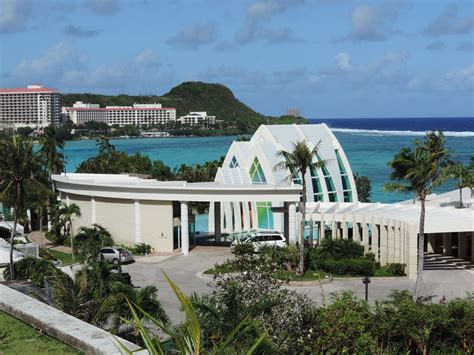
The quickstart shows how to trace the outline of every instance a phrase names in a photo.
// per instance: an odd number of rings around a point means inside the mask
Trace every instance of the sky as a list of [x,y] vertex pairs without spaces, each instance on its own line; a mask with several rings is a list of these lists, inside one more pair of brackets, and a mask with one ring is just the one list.
[[0,0],[0,87],[21,87],[34,83],[56,88],[61,92],[86,92],[108,94],[163,94],[183,81],[199,81],[224,84],[229,87],[240,100],[260,113],[279,116],[291,108],[298,109],[307,118],[474,117],[474,0],[364,0],[249,0]]

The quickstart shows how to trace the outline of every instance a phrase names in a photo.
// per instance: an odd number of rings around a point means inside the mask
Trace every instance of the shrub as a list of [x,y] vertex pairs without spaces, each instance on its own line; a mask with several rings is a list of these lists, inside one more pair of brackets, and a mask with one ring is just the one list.
[[151,245],[144,243],[137,243],[134,249],[135,252],[142,255],[150,254],[151,252]]
[[[66,276],[63,272],[57,268],[50,262],[39,258],[31,257],[27,257],[14,264],[15,270],[15,274],[17,279],[24,280],[28,279],[38,286],[43,287],[44,282],[44,278],[48,276]],[[7,281],[11,279],[10,268],[6,268],[4,272],[4,277]]]
[[254,251],[252,243],[236,243],[233,247],[231,252],[237,256],[241,256],[250,255],[254,253]]
[[318,248],[322,257],[326,259],[354,259],[359,258],[364,256],[364,247],[360,243],[348,240],[349,239],[335,239],[335,240],[327,238],[323,240]]
[[275,263],[280,267],[284,269],[289,271],[296,270],[298,265],[299,255],[299,251],[297,245],[289,245],[285,247],[279,247],[265,246],[259,249],[260,256],[263,261]]
[[371,261],[364,258],[360,258],[356,259],[345,259],[341,260],[327,259],[322,261],[321,266],[322,269],[327,272],[336,275],[366,276],[373,276],[375,264]]
[[388,271],[395,276],[404,276],[406,275],[405,270],[405,264],[395,263],[389,263],[387,266]]

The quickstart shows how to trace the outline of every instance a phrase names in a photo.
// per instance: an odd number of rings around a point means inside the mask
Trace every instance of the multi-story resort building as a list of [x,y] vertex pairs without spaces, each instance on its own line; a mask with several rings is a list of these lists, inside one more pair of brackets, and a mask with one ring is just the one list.
[[207,112],[191,112],[185,116],[181,116],[178,120],[183,125],[185,125],[195,127],[207,127],[215,125],[216,121],[216,116],[213,116],[207,115]]
[[121,126],[128,125],[151,125],[164,124],[176,121],[176,108],[163,108],[161,104],[157,103],[151,104],[133,104],[133,106],[107,106],[103,109],[97,104],[84,103],[79,101],[71,107],[63,107],[62,112],[65,117],[70,119],[74,124],[83,124],[90,121],[104,122],[110,125],[117,125]]
[[61,117],[59,103],[60,95],[58,91],[39,85],[28,85],[27,88],[0,89],[0,129],[10,128],[14,129],[21,127],[41,128],[47,126],[52,123],[58,123]]
[[[405,263],[408,277],[415,278],[417,273],[418,231],[420,205],[411,201],[392,204],[358,202],[357,192],[350,165],[339,142],[325,124],[299,126],[295,125],[260,126],[249,142],[234,142],[229,149],[222,166],[217,172],[214,183],[188,183],[184,181],[159,181],[125,175],[103,174],[82,174],[52,175],[63,202],[77,204],[81,209],[81,217],[73,221],[73,229],[98,223],[110,230],[116,242],[126,244],[145,242],[158,251],[169,252],[179,248],[185,256],[196,239],[194,217],[189,207],[189,202],[210,202],[208,230],[218,242],[225,233],[231,234],[254,230],[268,230],[282,232],[290,243],[296,243],[298,234],[303,224],[305,236],[312,233],[318,241],[329,235],[333,238],[349,239],[361,243],[365,251],[373,253],[380,264]],[[471,207],[460,209],[454,208],[459,191],[427,197],[425,230],[427,243],[422,248],[428,252],[441,253],[474,262],[474,201],[468,189],[463,189],[464,202]],[[306,177],[307,199],[305,223],[301,223],[302,214],[298,210],[302,188],[302,178],[295,170],[279,168],[286,159],[279,151],[291,151],[294,143],[305,141],[311,149],[317,145],[318,149]]]

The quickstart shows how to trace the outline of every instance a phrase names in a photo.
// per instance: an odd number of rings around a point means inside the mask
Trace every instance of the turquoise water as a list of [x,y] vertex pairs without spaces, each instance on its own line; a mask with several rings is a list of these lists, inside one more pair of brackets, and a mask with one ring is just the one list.
[[[383,191],[382,186],[388,181],[389,169],[386,164],[400,148],[411,144],[414,139],[419,137],[411,135],[397,135],[381,133],[359,132],[334,132],[343,147],[354,173],[368,176],[372,183],[372,202],[394,202],[409,198],[409,197]],[[205,163],[205,161],[217,159],[226,153],[231,144],[237,137],[231,136],[219,137],[165,138],[153,138],[119,139],[111,141],[117,149],[132,154],[139,152],[144,155],[148,155],[152,159],[160,159],[173,168],[183,164]],[[67,171],[73,172],[80,162],[97,154],[96,142],[92,140],[68,141],[65,148],[67,163]],[[461,137],[455,136],[446,136],[446,142],[452,153],[452,159],[468,162],[470,156],[474,156],[474,136]],[[452,184],[448,184],[439,190],[446,191],[453,188]]]

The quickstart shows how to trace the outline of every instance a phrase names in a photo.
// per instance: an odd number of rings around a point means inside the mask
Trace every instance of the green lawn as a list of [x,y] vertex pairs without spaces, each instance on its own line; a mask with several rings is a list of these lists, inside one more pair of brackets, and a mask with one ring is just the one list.
[[30,326],[15,318],[5,313],[0,311],[0,354],[43,354],[47,353],[52,354],[81,354],[81,352],[72,348],[65,344],[34,329]]
[[58,251],[52,249],[48,249],[49,254],[50,253],[56,258],[62,261],[62,265],[64,266],[66,265],[70,265],[78,262],[77,255],[74,262],[72,259],[72,254]]

